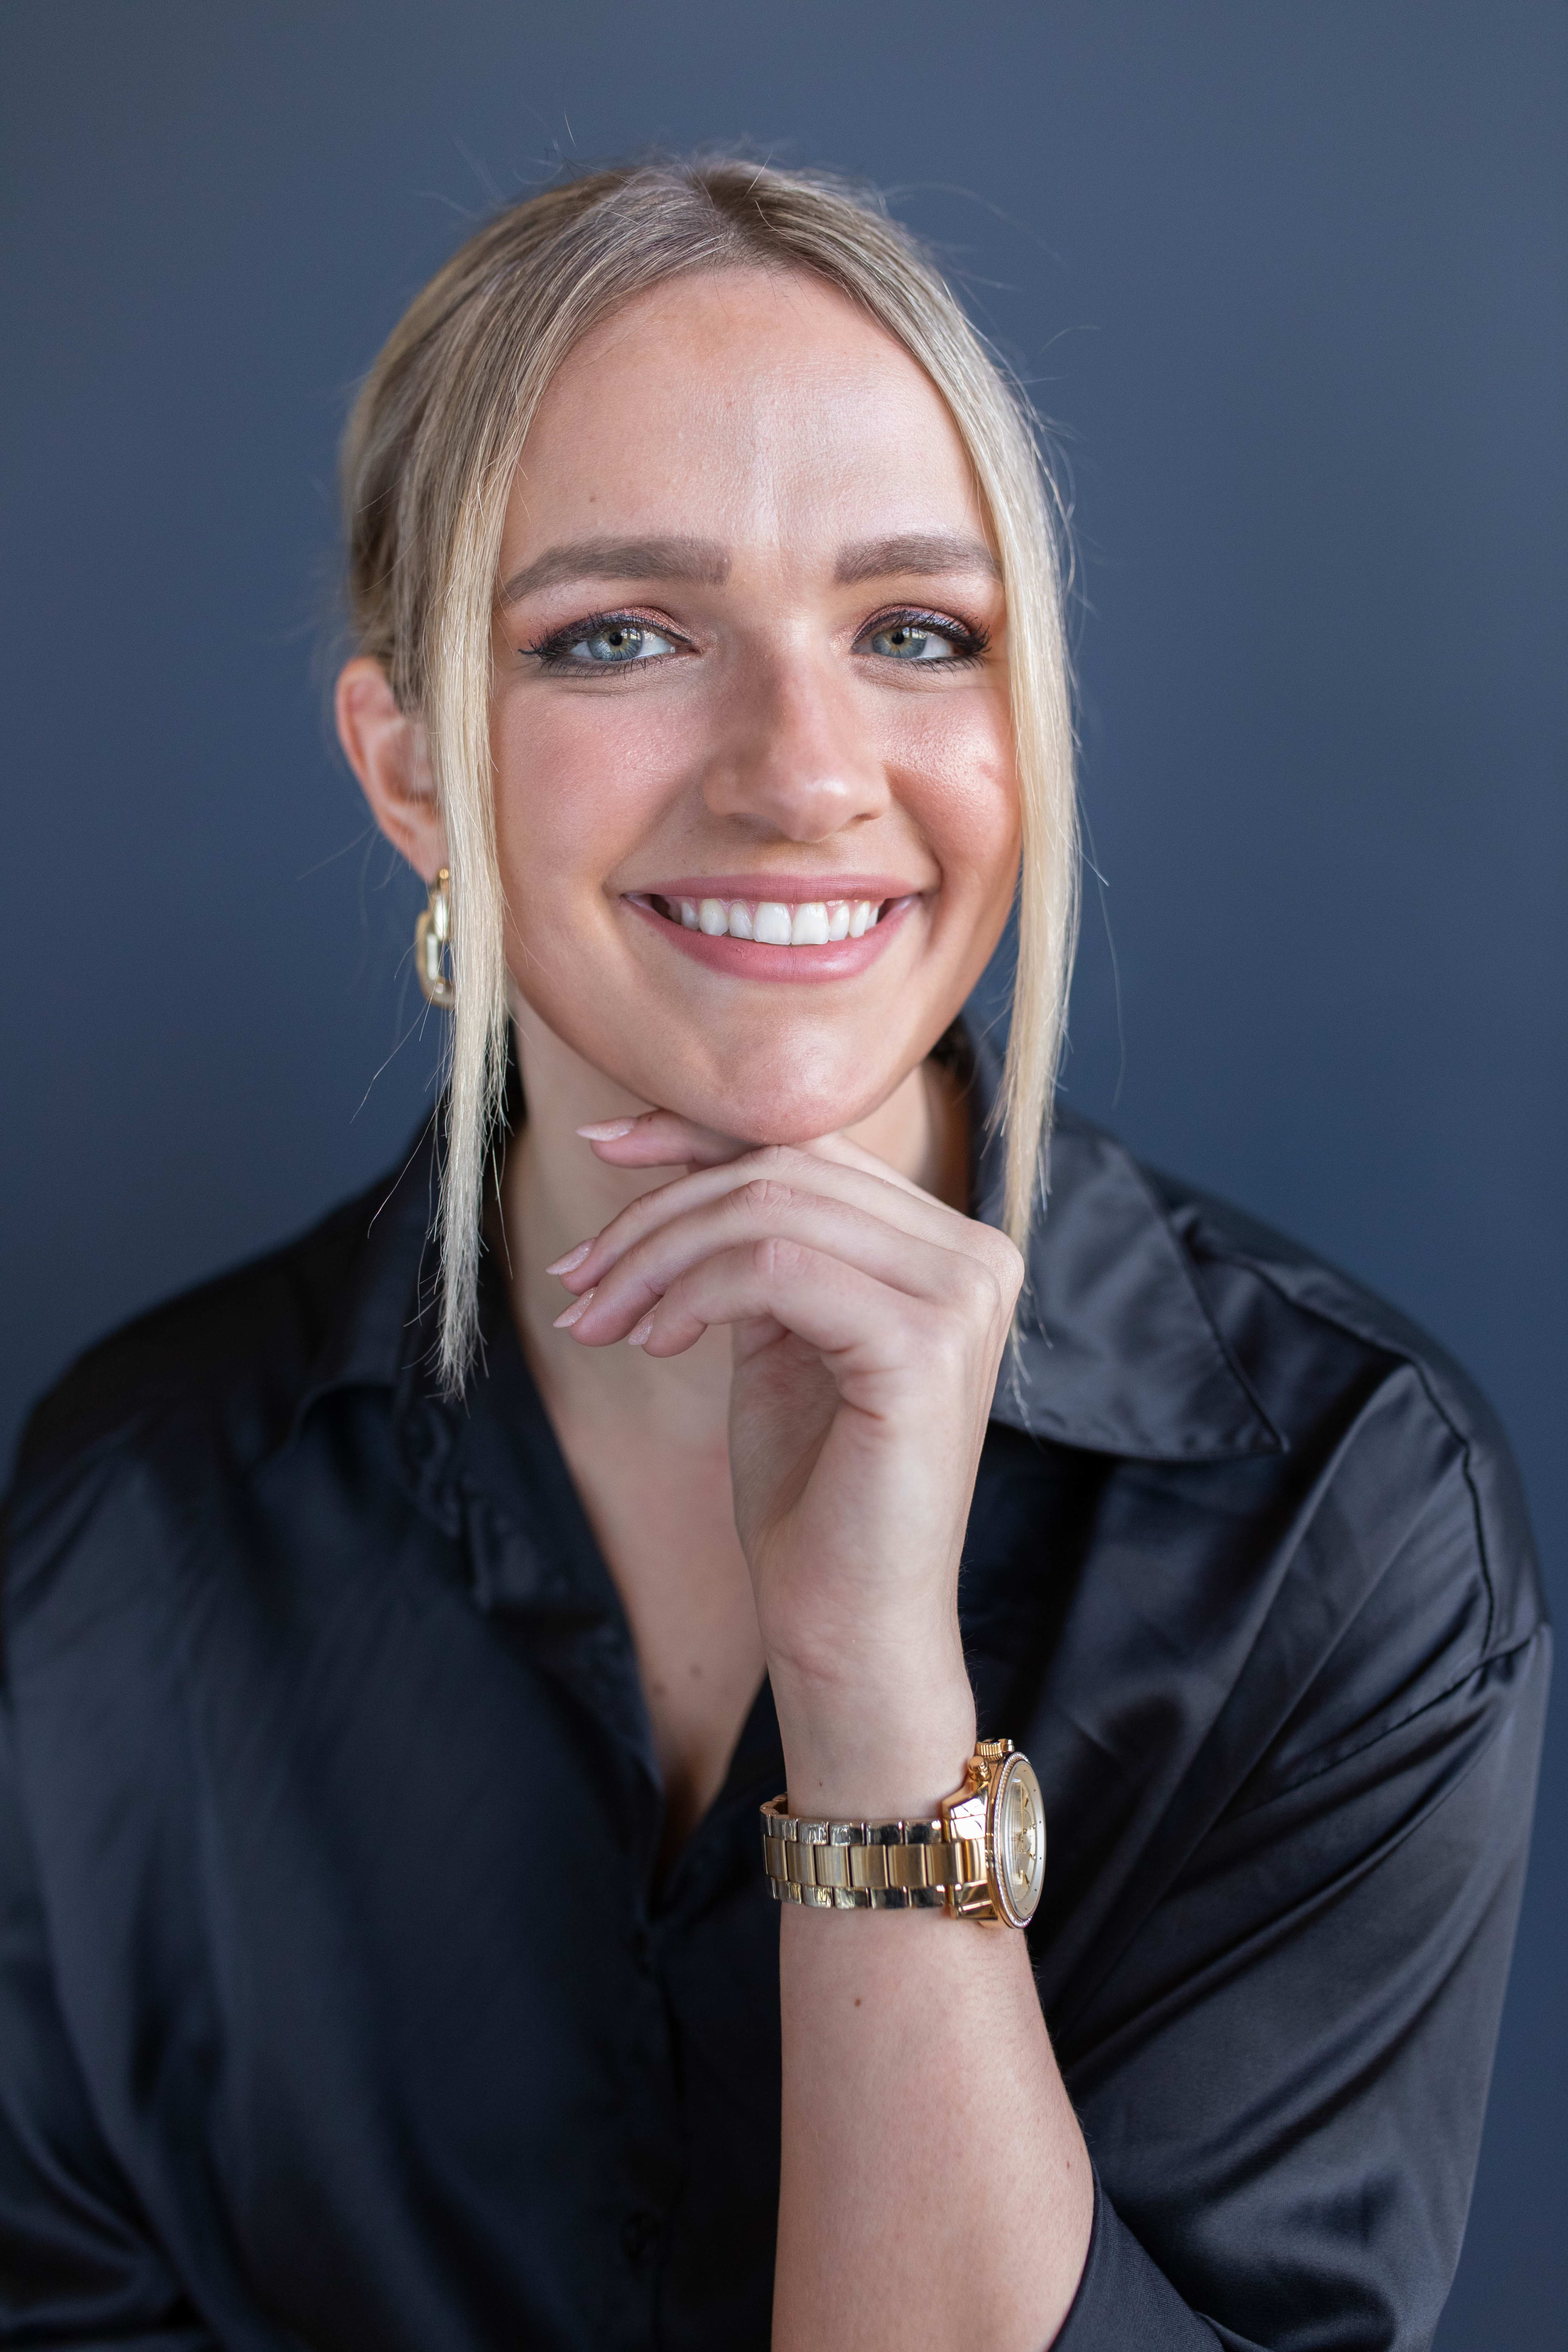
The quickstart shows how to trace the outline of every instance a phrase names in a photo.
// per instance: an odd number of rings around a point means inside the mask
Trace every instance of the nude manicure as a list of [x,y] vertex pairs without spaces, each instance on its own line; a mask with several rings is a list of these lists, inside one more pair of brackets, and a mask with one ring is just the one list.
[[645,1346],[651,1335],[655,1318],[650,1313],[643,1318],[627,1336],[626,1345],[637,1347]]
[[552,1328],[559,1329],[570,1328],[584,1313],[595,1296],[595,1289],[590,1288],[553,1319]]
[[609,1141],[622,1139],[632,1131],[637,1123],[634,1118],[622,1118],[585,1124],[574,1130],[578,1137],[593,1141]]
[[561,1276],[574,1271],[588,1256],[593,1245],[592,1241],[584,1241],[546,1266],[544,1270],[547,1275]]

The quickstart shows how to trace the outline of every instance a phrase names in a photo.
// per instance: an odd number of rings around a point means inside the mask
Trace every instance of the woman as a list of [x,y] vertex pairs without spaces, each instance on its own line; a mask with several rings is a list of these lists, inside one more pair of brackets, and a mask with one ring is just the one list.
[[[339,732],[378,824],[431,887],[416,949],[427,992],[454,1008],[448,1096],[407,1166],[299,1244],[144,1320],[79,1365],[31,1424],[13,1505],[8,1580],[0,2341],[357,2347],[1410,2347],[1427,2344],[1458,2253],[1521,1873],[1549,1641],[1511,1470],[1483,1406],[1423,1337],[1293,1248],[1064,1122],[1039,1181],[1074,905],[1070,732],[1053,538],[1026,419],[935,271],[879,210],[831,183],[723,162],[605,172],[502,213],[417,298],[364,388],[345,454],[356,652],[338,681]],[[1020,971],[1005,1066],[962,1011],[1017,898]]]

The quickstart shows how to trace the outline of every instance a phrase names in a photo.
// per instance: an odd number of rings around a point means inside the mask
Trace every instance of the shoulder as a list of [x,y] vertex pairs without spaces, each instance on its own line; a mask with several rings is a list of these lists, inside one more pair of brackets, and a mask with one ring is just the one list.
[[1226,1202],[1139,1161],[1114,1138],[1078,1121],[1064,1124],[1064,1222],[1058,1246],[1076,1281],[1056,1275],[1055,1297],[1080,1318],[1056,1353],[1100,1391],[1140,1440],[1101,1472],[1095,1540],[1107,1559],[1137,1559],[1136,1632],[1163,1627],[1166,1655],[1185,1661],[1220,1709],[1214,1734],[1241,1773],[1231,1796],[1250,1805],[1358,1759],[1376,1773],[1405,1752],[1447,1756],[1456,1770],[1496,1736],[1518,1748],[1520,1787],[1528,1789],[1551,1645],[1547,1614],[1524,1496],[1506,1435],[1479,1386],[1430,1334],[1353,1277]]
[[279,1442],[323,1344],[362,1240],[363,1202],[340,1206],[303,1236],[174,1297],[131,1320],[82,1353],[32,1410],[18,1447],[15,1492],[18,1501],[176,1417],[243,1457]]
[[1140,1169],[1200,1279],[1221,1268],[1234,1269],[1260,1298],[1275,1301],[1301,1349],[1408,1364],[1417,1372],[1437,1412],[1489,1443],[1503,1444],[1495,1415],[1477,1385],[1431,1334],[1350,1275],[1240,1208],[1163,1171],[1141,1162]]
[[1231,1204],[1141,1162],[1115,1137],[1068,1114],[1053,1138],[1049,1206],[1030,1255],[1030,1321],[1020,1329],[1017,1381],[994,1416],[1101,1463],[1099,1526],[1158,1564],[1159,1588],[1173,1608],[1213,1627],[1221,1601],[1247,1628],[1233,1675],[1267,1693],[1268,1708],[1310,1697],[1318,1738],[1372,1734],[1536,1639],[1547,1620],[1523,1494],[1507,1442],[1484,1396],[1436,1340],[1357,1281]]
[[39,1556],[57,1558],[114,1496],[174,1512],[248,1480],[283,1446],[314,1390],[350,1371],[369,1337],[394,1367],[423,1245],[425,1187],[409,1183],[407,1170],[401,1183],[395,1171],[289,1243],[193,1288],[128,1322],[81,1355],[36,1405],[23,1431],[5,1514],[7,1600]]
[[1016,1410],[1000,1412],[1036,1434],[1129,1461],[1192,1466],[1233,1465],[1239,1492],[1243,1464],[1287,1460],[1298,1473],[1360,1433],[1360,1451],[1407,1461],[1414,1504],[1424,1493],[1423,1464],[1436,1445],[1462,1453],[1473,1479],[1477,1509],[1489,1529],[1523,1536],[1528,1527],[1517,1473],[1497,1418],[1475,1384],[1432,1336],[1349,1276],[1233,1205],[1140,1160],[1114,1136],[1064,1110],[1052,1135],[1049,1205],[1031,1244],[1028,1290],[1021,1321]]
[[1360,1632],[1403,1650],[1418,1622],[1452,1668],[1476,1668],[1532,1639],[1547,1617],[1523,1488],[1506,1435],[1481,1389],[1436,1339],[1391,1304],[1336,1266],[1233,1205],[1159,1171],[1144,1170],[1223,1344],[1299,1467],[1290,1481],[1303,1526],[1310,1514],[1313,1549],[1338,1552],[1332,1581],[1357,1559],[1352,1585],[1363,1599]]

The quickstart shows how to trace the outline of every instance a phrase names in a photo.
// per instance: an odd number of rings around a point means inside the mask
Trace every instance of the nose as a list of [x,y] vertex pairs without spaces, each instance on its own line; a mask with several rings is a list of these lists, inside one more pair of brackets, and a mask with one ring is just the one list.
[[846,686],[803,656],[747,663],[733,680],[723,725],[704,768],[701,790],[711,814],[738,821],[764,835],[803,843],[818,843],[888,807],[890,796],[886,772]]

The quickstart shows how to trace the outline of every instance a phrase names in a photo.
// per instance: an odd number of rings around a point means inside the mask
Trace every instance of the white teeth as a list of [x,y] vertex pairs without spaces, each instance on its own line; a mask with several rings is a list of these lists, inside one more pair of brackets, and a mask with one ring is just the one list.
[[726,936],[775,946],[816,946],[860,938],[879,920],[880,902],[837,900],[797,903],[731,901],[710,897],[698,900],[683,898],[664,902],[682,927],[713,937]]

